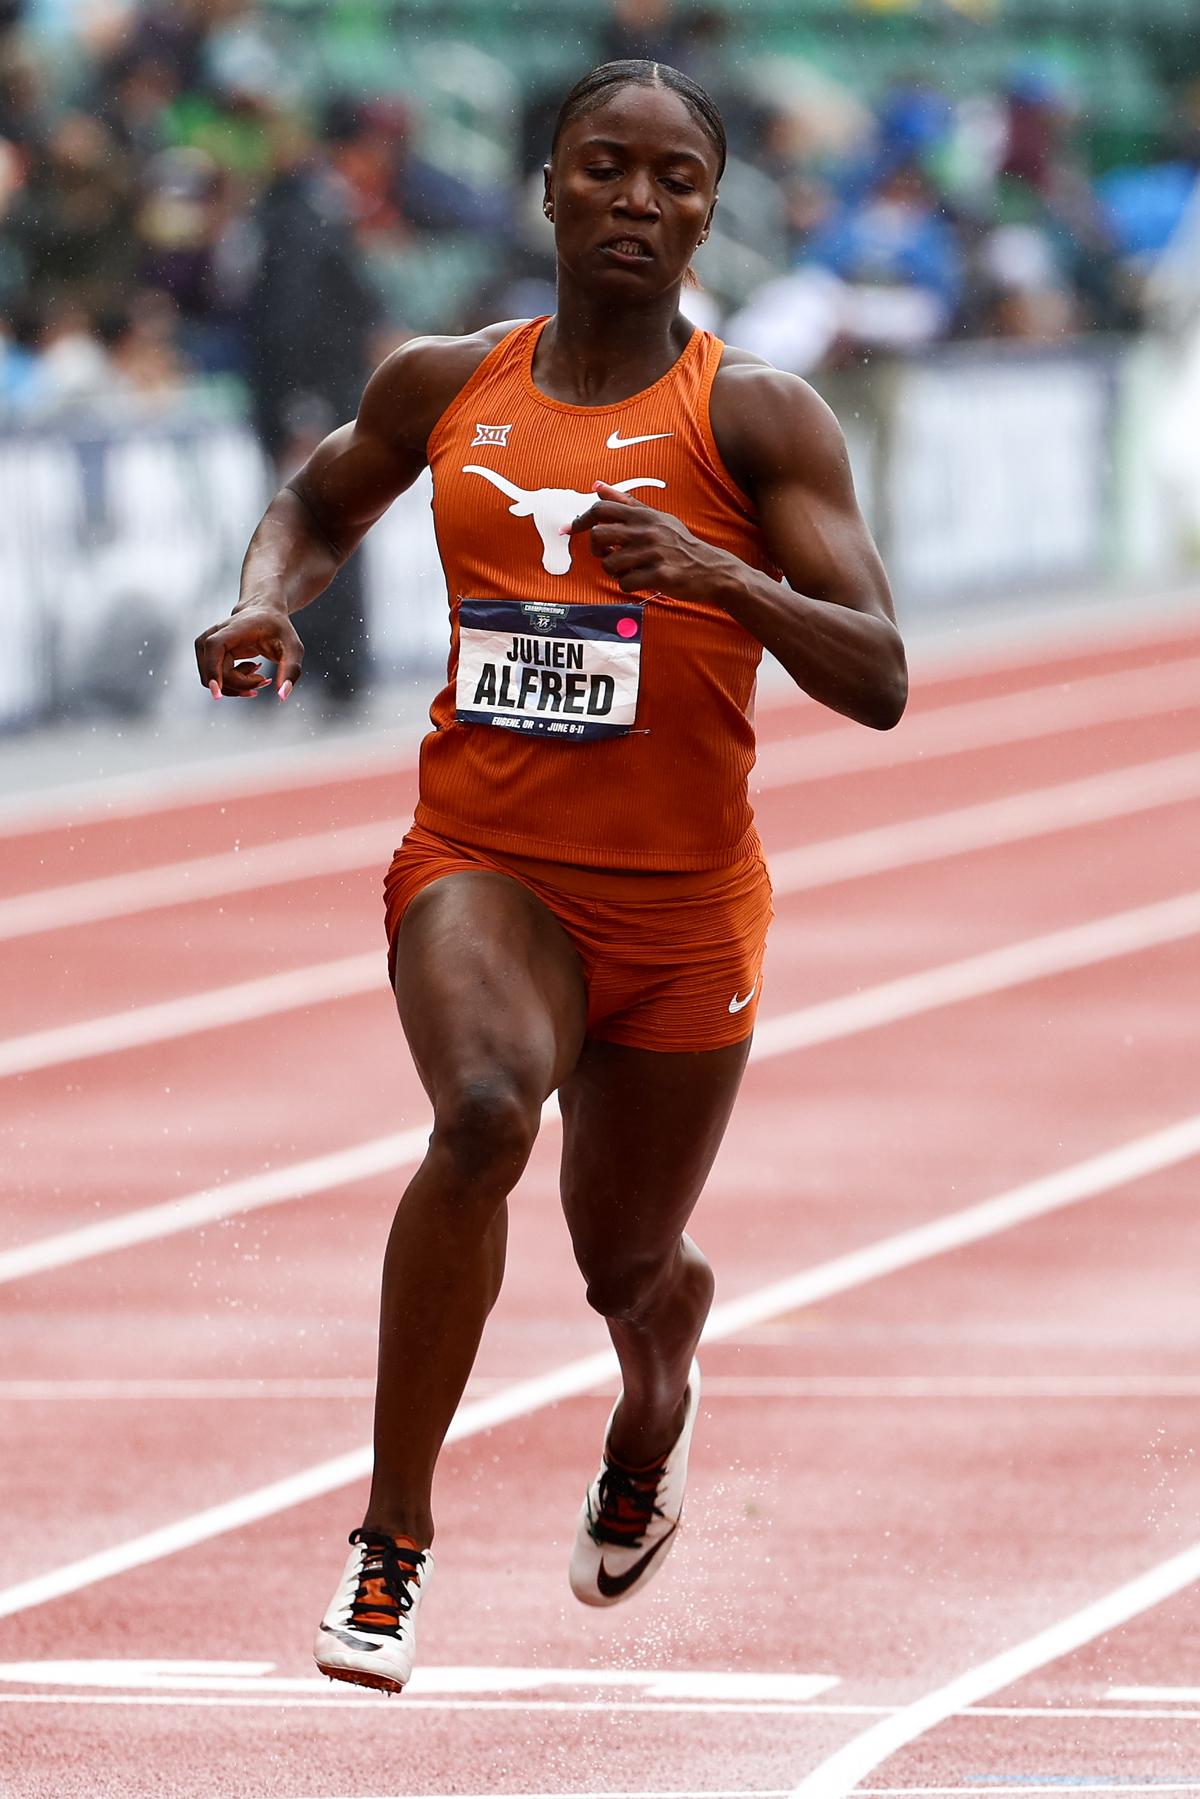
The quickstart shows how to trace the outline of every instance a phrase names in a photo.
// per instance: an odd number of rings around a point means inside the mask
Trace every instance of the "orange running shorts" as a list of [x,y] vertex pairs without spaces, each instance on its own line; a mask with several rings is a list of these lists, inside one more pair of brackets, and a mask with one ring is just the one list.
[[445,875],[480,870],[503,873],[521,882],[555,915],[580,955],[588,996],[588,1037],[639,1049],[688,1053],[737,1043],[752,1033],[762,989],[763,953],[772,911],[770,883],[760,844],[728,868],[675,874],[595,870],[507,856],[455,843],[414,823],[395,854],[386,877],[384,891],[390,974],[394,977],[397,932],[408,905],[427,886]]

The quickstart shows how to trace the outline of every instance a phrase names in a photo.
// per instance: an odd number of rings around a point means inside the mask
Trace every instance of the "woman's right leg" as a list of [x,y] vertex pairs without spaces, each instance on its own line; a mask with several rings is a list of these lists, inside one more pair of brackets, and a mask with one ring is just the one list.
[[587,997],[578,956],[558,921],[530,891],[508,876],[482,871],[443,876],[410,903],[398,932],[395,987],[400,1016],[420,1078],[433,1104],[434,1124],[428,1152],[399,1203],[384,1261],[375,1424],[375,1465],[365,1527],[427,1546],[432,1542],[431,1484],[436,1459],[470,1373],[485,1321],[501,1286],[507,1220],[506,1200],[528,1160],[539,1126],[542,1103],[574,1067],[583,1044]]

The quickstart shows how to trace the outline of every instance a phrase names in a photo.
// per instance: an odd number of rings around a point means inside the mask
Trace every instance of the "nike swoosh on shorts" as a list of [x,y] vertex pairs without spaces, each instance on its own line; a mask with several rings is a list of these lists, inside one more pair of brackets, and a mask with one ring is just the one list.
[[626,438],[622,438],[615,430],[606,441],[606,448],[614,450],[661,438],[673,436],[674,432],[667,432],[637,435]]
[[615,1598],[626,1592],[640,1577],[649,1564],[671,1539],[674,1533],[673,1529],[651,1547],[633,1566],[620,1575],[610,1575],[601,1561],[596,1577],[597,1590],[606,1598]]
[[729,1003],[728,1009],[731,1014],[736,1014],[746,1007],[753,998],[758,987],[758,977],[755,981],[750,991],[744,998],[740,998],[736,993]]

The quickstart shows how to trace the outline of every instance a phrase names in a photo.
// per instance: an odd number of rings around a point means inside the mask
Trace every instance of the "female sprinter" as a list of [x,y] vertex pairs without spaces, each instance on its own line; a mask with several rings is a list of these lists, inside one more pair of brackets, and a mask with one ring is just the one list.
[[387,505],[428,465],[452,622],[448,684],[433,703],[415,820],[385,880],[390,963],[401,1022],[435,1117],[427,1155],[401,1199],[384,1259],[373,1486],[344,1576],[317,1634],[316,1662],[334,1678],[398,1692],[411,1674],[417,1609],[430,1584],[433,1469],[502,1280],[508,1197],[531,1154],[545,1097],[557,1090],[563,1120],[561,1200],[589,1302],[606,1320],[624,1381],[578,1523],[569,1581],[583,1603],[606,1606],[631,1596],[659,1569],[679,1521],[700,1383],[694,1355],[712,1298],[713,1274],[685,1228],[722,1137],[749,1056],[771,894],[747,796],[755,674],[764,645],[812,698],[872,728],[893,727],[906,704],[906,667],[884,574],[856,505],[839,428],[806,384],[696,329],[679,313],[681,282],[712,221],[726,151],[722,120],[709,97],[681,73],[646,61],[596,68],[564,100],[545,174],[545,209],[557,235],[558,309],[553,317],[405,344],[369,380],[356,421],[333,432],[271,503],[250,544],[235,614],[197,640],[200,675],[215,695],[248,695],[268,682],[253,658],[272,659],[281,701],[300,675],[302,648],[290,616],[318,596]]

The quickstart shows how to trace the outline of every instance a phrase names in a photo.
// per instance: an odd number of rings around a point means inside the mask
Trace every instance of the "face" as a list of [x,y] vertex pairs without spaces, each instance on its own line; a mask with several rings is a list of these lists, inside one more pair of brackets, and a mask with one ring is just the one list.
[[707,231],[716,201],[718,152],[681,98],[670,89],[631,84],[616,90],[600,105],[573,120],[562,133],[552,164],[546,165],[546,196],[553,207],[558,258],[583,284],[611,286],[616,291],[656,294],[681,281],[701,236]]

